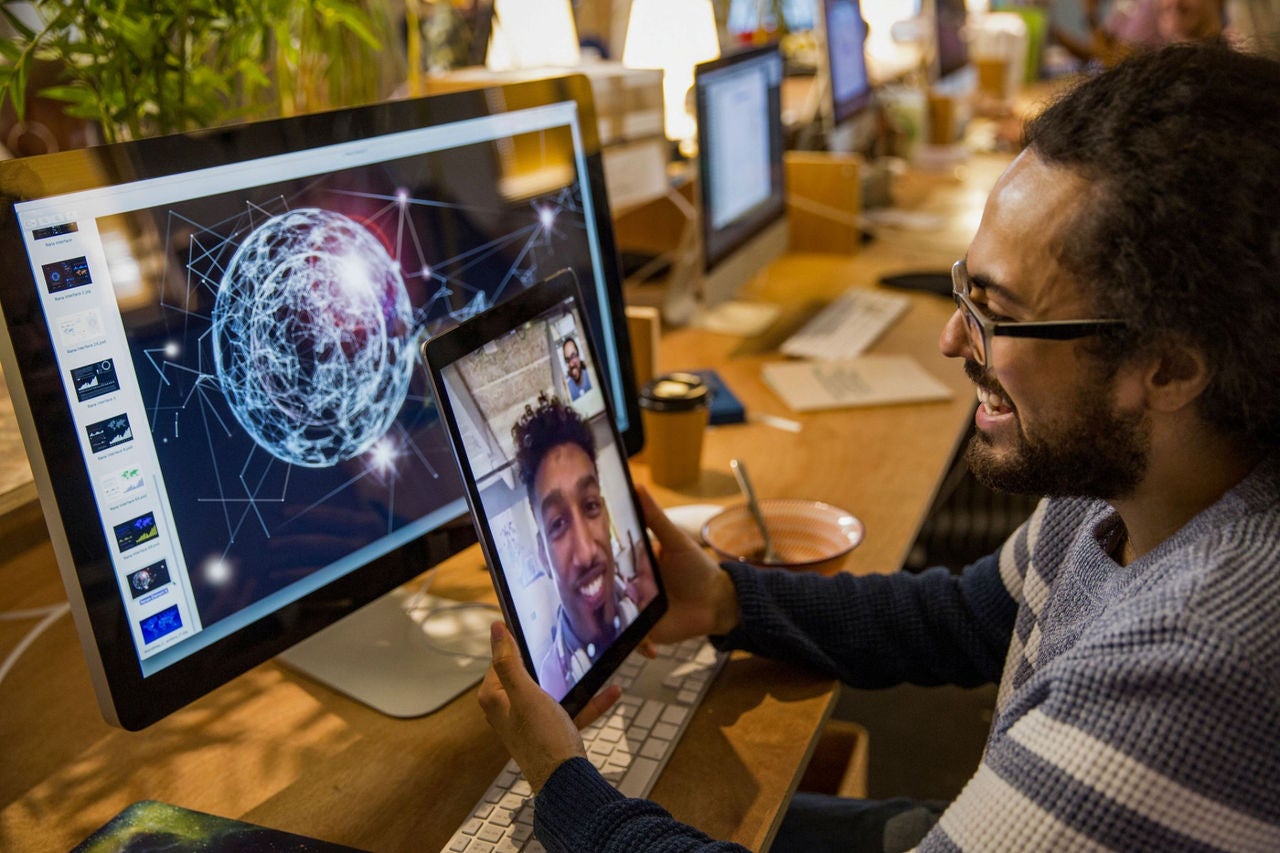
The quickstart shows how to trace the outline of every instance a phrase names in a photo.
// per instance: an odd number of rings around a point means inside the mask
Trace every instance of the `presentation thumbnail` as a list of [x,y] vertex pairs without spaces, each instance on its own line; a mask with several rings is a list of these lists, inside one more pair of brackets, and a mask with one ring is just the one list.
[[112,359],[108,359],[70,370],[78,401],[82,402],[117,391],[119,387],[118,376]]
[[140,494],[145,488],[145,479],[137,466],[129,466],[102,478],[98,482],[100,493],[105,502],[114,502],[133,495]]
[[158,538],[158,530],[153,511],[113,527],[119,549],[122,553]]
[[86,431],[91,448],[94,453],[99,453],[131,441],[134,437],[127,414],[121,414],[87,426]]
[[129,586],[132,597],[136,599],[149,592],[170,583],[171,579],[166,561],[162,560],[128,575]]
[[66,223],[34,229],[31,231],[33,239],[38,240],[48,239],[52,237],[78,232],[78,225],[74,222]]
[[144,643],[149,644],[181,628],[183,623],[177,605],[173,605],[140,621],[139,625],[143,635]]
[[100,313],[94,309],[85,311],[58,318],[57,327],[64,344],[69,347],[102,340],[104,336],[104,328]]
[[92,283],[87,258],[82,256],[76,258],[58,261],[42,265],[43,273],[49,294],[53,294],[88,285]]

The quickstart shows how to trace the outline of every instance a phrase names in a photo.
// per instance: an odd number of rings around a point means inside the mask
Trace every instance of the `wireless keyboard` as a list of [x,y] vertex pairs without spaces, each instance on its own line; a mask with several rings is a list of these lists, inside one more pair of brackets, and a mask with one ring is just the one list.
[[862,289],[850,289],[839,296],[778,347],[783,354],[804,358],[834,361],[853,358],[861,354],[909,308],[909,298],[902,295]]
[[[627,797],[647,796],[727,655],[717,652],[704,637],[660,648],[654,660],[633,652],[610,681],[623,688],[623,695],[609,712],[582,731],[587,757],[604,776]],[[500,773],[443,850],[452,853],[541,853],[543,847],[533,836],[533,791],[512,760]]]

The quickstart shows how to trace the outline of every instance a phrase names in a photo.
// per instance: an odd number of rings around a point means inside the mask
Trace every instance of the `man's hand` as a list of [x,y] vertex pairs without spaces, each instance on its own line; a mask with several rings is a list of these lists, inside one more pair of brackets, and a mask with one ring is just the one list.
[[741,620],[736,591],[728,574],[691,538],[668,518],[645,488],[637,489],[647,526],[656,534],[660,548],[659,569],[669,600],[668,611],[656,624],[650,635],[651,640],[658,643],[672,643],[709,634],[726,634]]
[[621,693],[619,687],[611,686],[593,698],[574,722],[556,700],[539,687],[525,668],[515,641],[503,623],[496,622],[491,626],[492,664],[479,689],[478,699],[488,721],[519,766],[535,792],[539,791],[555,769],[567,759],[586,755],[578,727],[589,725],[612,705]]

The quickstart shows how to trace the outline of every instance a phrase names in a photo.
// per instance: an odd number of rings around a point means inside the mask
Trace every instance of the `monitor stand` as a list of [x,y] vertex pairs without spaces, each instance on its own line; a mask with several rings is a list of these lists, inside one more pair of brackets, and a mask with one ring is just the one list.
[[489,625],[501,616],[492,606],[450,600],[397,590],[381,597],[279,655],[276,660],[391,717],[405,718],[421,716],[436,710],[478,682],[487,670],[490,659]]
[[788,240],[788,225],[785,217],[767,228],[722,263],[712,275],[702,274],[702,256],[695,218],[689,217],[674,255],[661,309],[663,322],[672,327],[688,326],[717,333],[749,337],[758,336],[768,329],[783,312],[777,304],[733,298],[741,286],[767,267],[772,260],[786,251]]

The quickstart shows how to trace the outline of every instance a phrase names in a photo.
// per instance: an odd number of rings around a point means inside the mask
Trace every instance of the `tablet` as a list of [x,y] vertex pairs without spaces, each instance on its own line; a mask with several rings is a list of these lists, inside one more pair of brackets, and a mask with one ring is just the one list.
[[460,466],[471,511],[507,624],[518,642],[526,665],[540,685],[573,715],[595,694],[666,609],[666,601],[609,402],[584,317],[576,277],[567,269],[425,343],[422,349],[439,410]]

